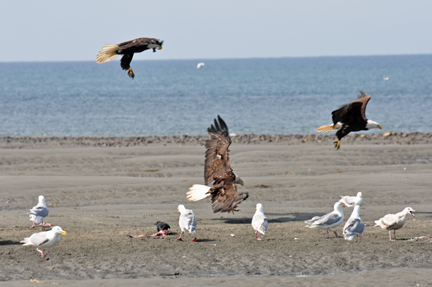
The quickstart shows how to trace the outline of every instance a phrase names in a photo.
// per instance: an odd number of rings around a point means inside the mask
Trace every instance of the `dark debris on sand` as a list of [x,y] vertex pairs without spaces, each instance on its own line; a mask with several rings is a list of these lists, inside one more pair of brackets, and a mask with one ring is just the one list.
[[[204,145],[209,136],[193,136],[183,135],[181,136],[150,136],[144,137],[136,136],[120,137],[96,136],[69,136],[65,137],[59,136],[30,136],[12,137],[6,136],[0,137],[0,147],[17,149],[24,148],[31,148],[35,147],[39,148],[66,147],[124,147],[143,146],[155,144],[172,145]],[[355,143],[366,144],[389,145],[387,144],[398,145],[425,144],[432,144],[432,133],[404,133],[388,132],[381,134],[350,134],[343,139],[342,145]],[[322,135],[268,135],[244,134],[232,136],[233,143],[248,144],[259,144],[263,143],[286,144],[288,145],[299,144],[321,143],[327,145],[332,144],[336,137],[332,134]]]

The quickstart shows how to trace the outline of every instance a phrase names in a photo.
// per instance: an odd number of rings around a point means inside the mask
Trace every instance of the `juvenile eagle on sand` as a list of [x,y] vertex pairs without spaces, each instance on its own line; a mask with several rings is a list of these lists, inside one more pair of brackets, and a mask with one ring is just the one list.
[[374,121],[367,119],[365,115],[366,106],[371,97],[370,95],[366,93],[362,91],[361,92],[356,101],[345,105],[338,109],[333,111],[332,114],[333,125],[324,125],[317,128],[316,132],[326,132],[334,130],[338,130],[336,134],[338,139],[334,142],[336,150],[340,148],[341,139],[345,136],[352,132],[363,130],[368,130],[373,128],[377,128],[382,129],[381,125]]
[[[229,149],[231,142],[227,125],[218,114],[218,119],[214,119],[214,125],[211,125],[207,130],[211,138],[207,140],[205,145],[206,149],[204,176],[205,185],[194,184],[187,193],[187,199],[191,201],[198,201],[211,196],[213,213],[220,212],[240,211],[235,207],[248,197],[248,193],[241,193],[237,192],[237,184],[245,185],[243,180],[235,174],[230,166]],[[207,185],[213,183],[212,187]]]
[[130,66],[134,53],[139,53],[152,48],[154,53],[157,49],[162,50],[163,41],[153,38],[137,38],[137,39],[129,41],[124,42],[116,45],[112,44],[106,44],[101,50],[97,56],[96,62],[99,64],[114,60],[118,55],[124,55],[121,59],[120,65],[123,70],[128,70],[128,76],[133,79],[135,75],[131,67]]

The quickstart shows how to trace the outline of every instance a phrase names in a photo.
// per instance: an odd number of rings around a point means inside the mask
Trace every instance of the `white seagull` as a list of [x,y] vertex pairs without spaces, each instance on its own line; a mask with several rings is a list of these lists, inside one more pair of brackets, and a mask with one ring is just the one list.
[[331,228],[336,227],[342,224],[344,218],[343,209],[341,208],[346,206],[344,204],[340,202],[336,202],[334,205],[334,211],[330,213],[326,214],[322,216],[316,216],[311,219],[307,221],[304,222],[309,224],[304,227],[314,228],[319,227],[317,228],[327,229],[327,238],[329,238],[329,231],[331,231],[335,233],[336,237],[338,237],[338,235],[336,231],[335,230],[331,230]]
[[49,212],[49,211],[46,205],[44,196],[40,195],[38,198],[38,204],[31,209],[29,213],[26,213],[29,215],[30,219],[33,223],[32,227],[30,228],[34,228],[36,223],[41,223],[39,224],[43,227],[41,229],[42,231],[44,226],[52,227],[52,224],[46,223],[43,222],[44,218],[48,216]]
[[[259,241],[263,240],[263,237],[268,227],[268,221],[263,211],[263,206],[261,203],[257,203],[259,204],[256,204],[256,211],[252,219],[252,226],[255,231],[255,236]],[[259,232],[262,234],[261,238],[257,238],[257,234]]]
[[362,192],[358,192],[356,196],[339,196],[342,198],[338,201],[346,205],[348,207],[350,207],[354,205],[359,205],[360,207],[363,203],[363,201]]
[[[405,223],[406,215],[410,214],[413,216],[415,216],[413,212],[416,212],[410,207],[405,207],[404,210],[398,213],[394,214],[388,214],[378,220],[374,221],[377,224],[374,226],[379,226],[383,229],[387,229],[389,232],[389,239],[390,241],[396,241],[396,238],[395,231],[401,228],[402,228]],[[392,240],[391,237],[391,230],[393,230],[394,232],[394,239]]]
[[197,225],[193,210],[187,209],[186,209],[184,205],[179,205],[178,208],[178,213],[180,213],[179,222],[179,226],[181,230],[181,232],[180,237],[176,240],[181,241],[182,241],[182,236],[184,231],[189,231],[189,233],[193,233],[194,234],[194,238],[192,241],[196,242],[197,240],[196,236],[195,235],[195,230]]
[[345,224],[343,231],[344,239],[348,241],[347,245],[348,244],[352,241],[355,236],[357,235],[357,241],[360,234],[364,231],[365,225],[361,220],[360,215],[360,207],[359,205],[355,205],[353,209],[353,211],[350,217]]
[[199,69],[203,66],[205,66],[205,63],[201,62],[197,64],[197,69]]
[[32,245],[37,246],[37,251],[42,254],[41,255],[42,259],[44,258],[44,254],[42,250],[39,249],[39,247],[45,247],[47,248],[46,259],[49,260],[49,248],[54,246],[57,245],[60,239],[60,234],[65,235],[66,235],[66,231],[62,230],[63,229],[59,226],[55,226],[50,230],[37,233],[35,233],[29,237],[24,238],[24,240],[20,241],[20,243],[24,243],[23,246]]

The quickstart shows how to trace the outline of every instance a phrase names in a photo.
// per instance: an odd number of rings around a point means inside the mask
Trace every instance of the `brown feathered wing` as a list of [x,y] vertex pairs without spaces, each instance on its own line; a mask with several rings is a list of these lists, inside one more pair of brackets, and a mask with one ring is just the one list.
[[237,192],[237,186],[235,182],[236,176],[230,166],[229,149],[231,142],[227,125],[218,114],[218,118],[214,120],[214,125],[212,125],[208,128],[208,132],[211,138],[207,140],[205,146],[206,146],[205,169],[204,173],[205,185],[213,183],[213,187],[209,191],[212,196],[212,204],[213,212],[229,212],[238,205],[241,201],[245,200],[248,196],[247,194],[241,194]]
[[332,119],[334,124],[339,122],[346,123],[351,123],[360,124],[367,121],[365,114],[366,106],[371,97],[367,94],[362,91],[357,100],[351,103],[347,104],[336,110],[332,112]]

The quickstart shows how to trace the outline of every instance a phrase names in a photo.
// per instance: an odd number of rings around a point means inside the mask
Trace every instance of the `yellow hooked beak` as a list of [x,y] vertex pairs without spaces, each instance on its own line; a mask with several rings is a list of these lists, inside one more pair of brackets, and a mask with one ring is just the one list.
[[66,231],[62,230],[61,233],[62,235],[66,235]]
[[244,182],[242,182],[241,185],[244,186]]
[[162,50],[162,46],[159,46],[159,50]]
[[382,129],[382,126],[380,125],[376,126],[380,129]]

